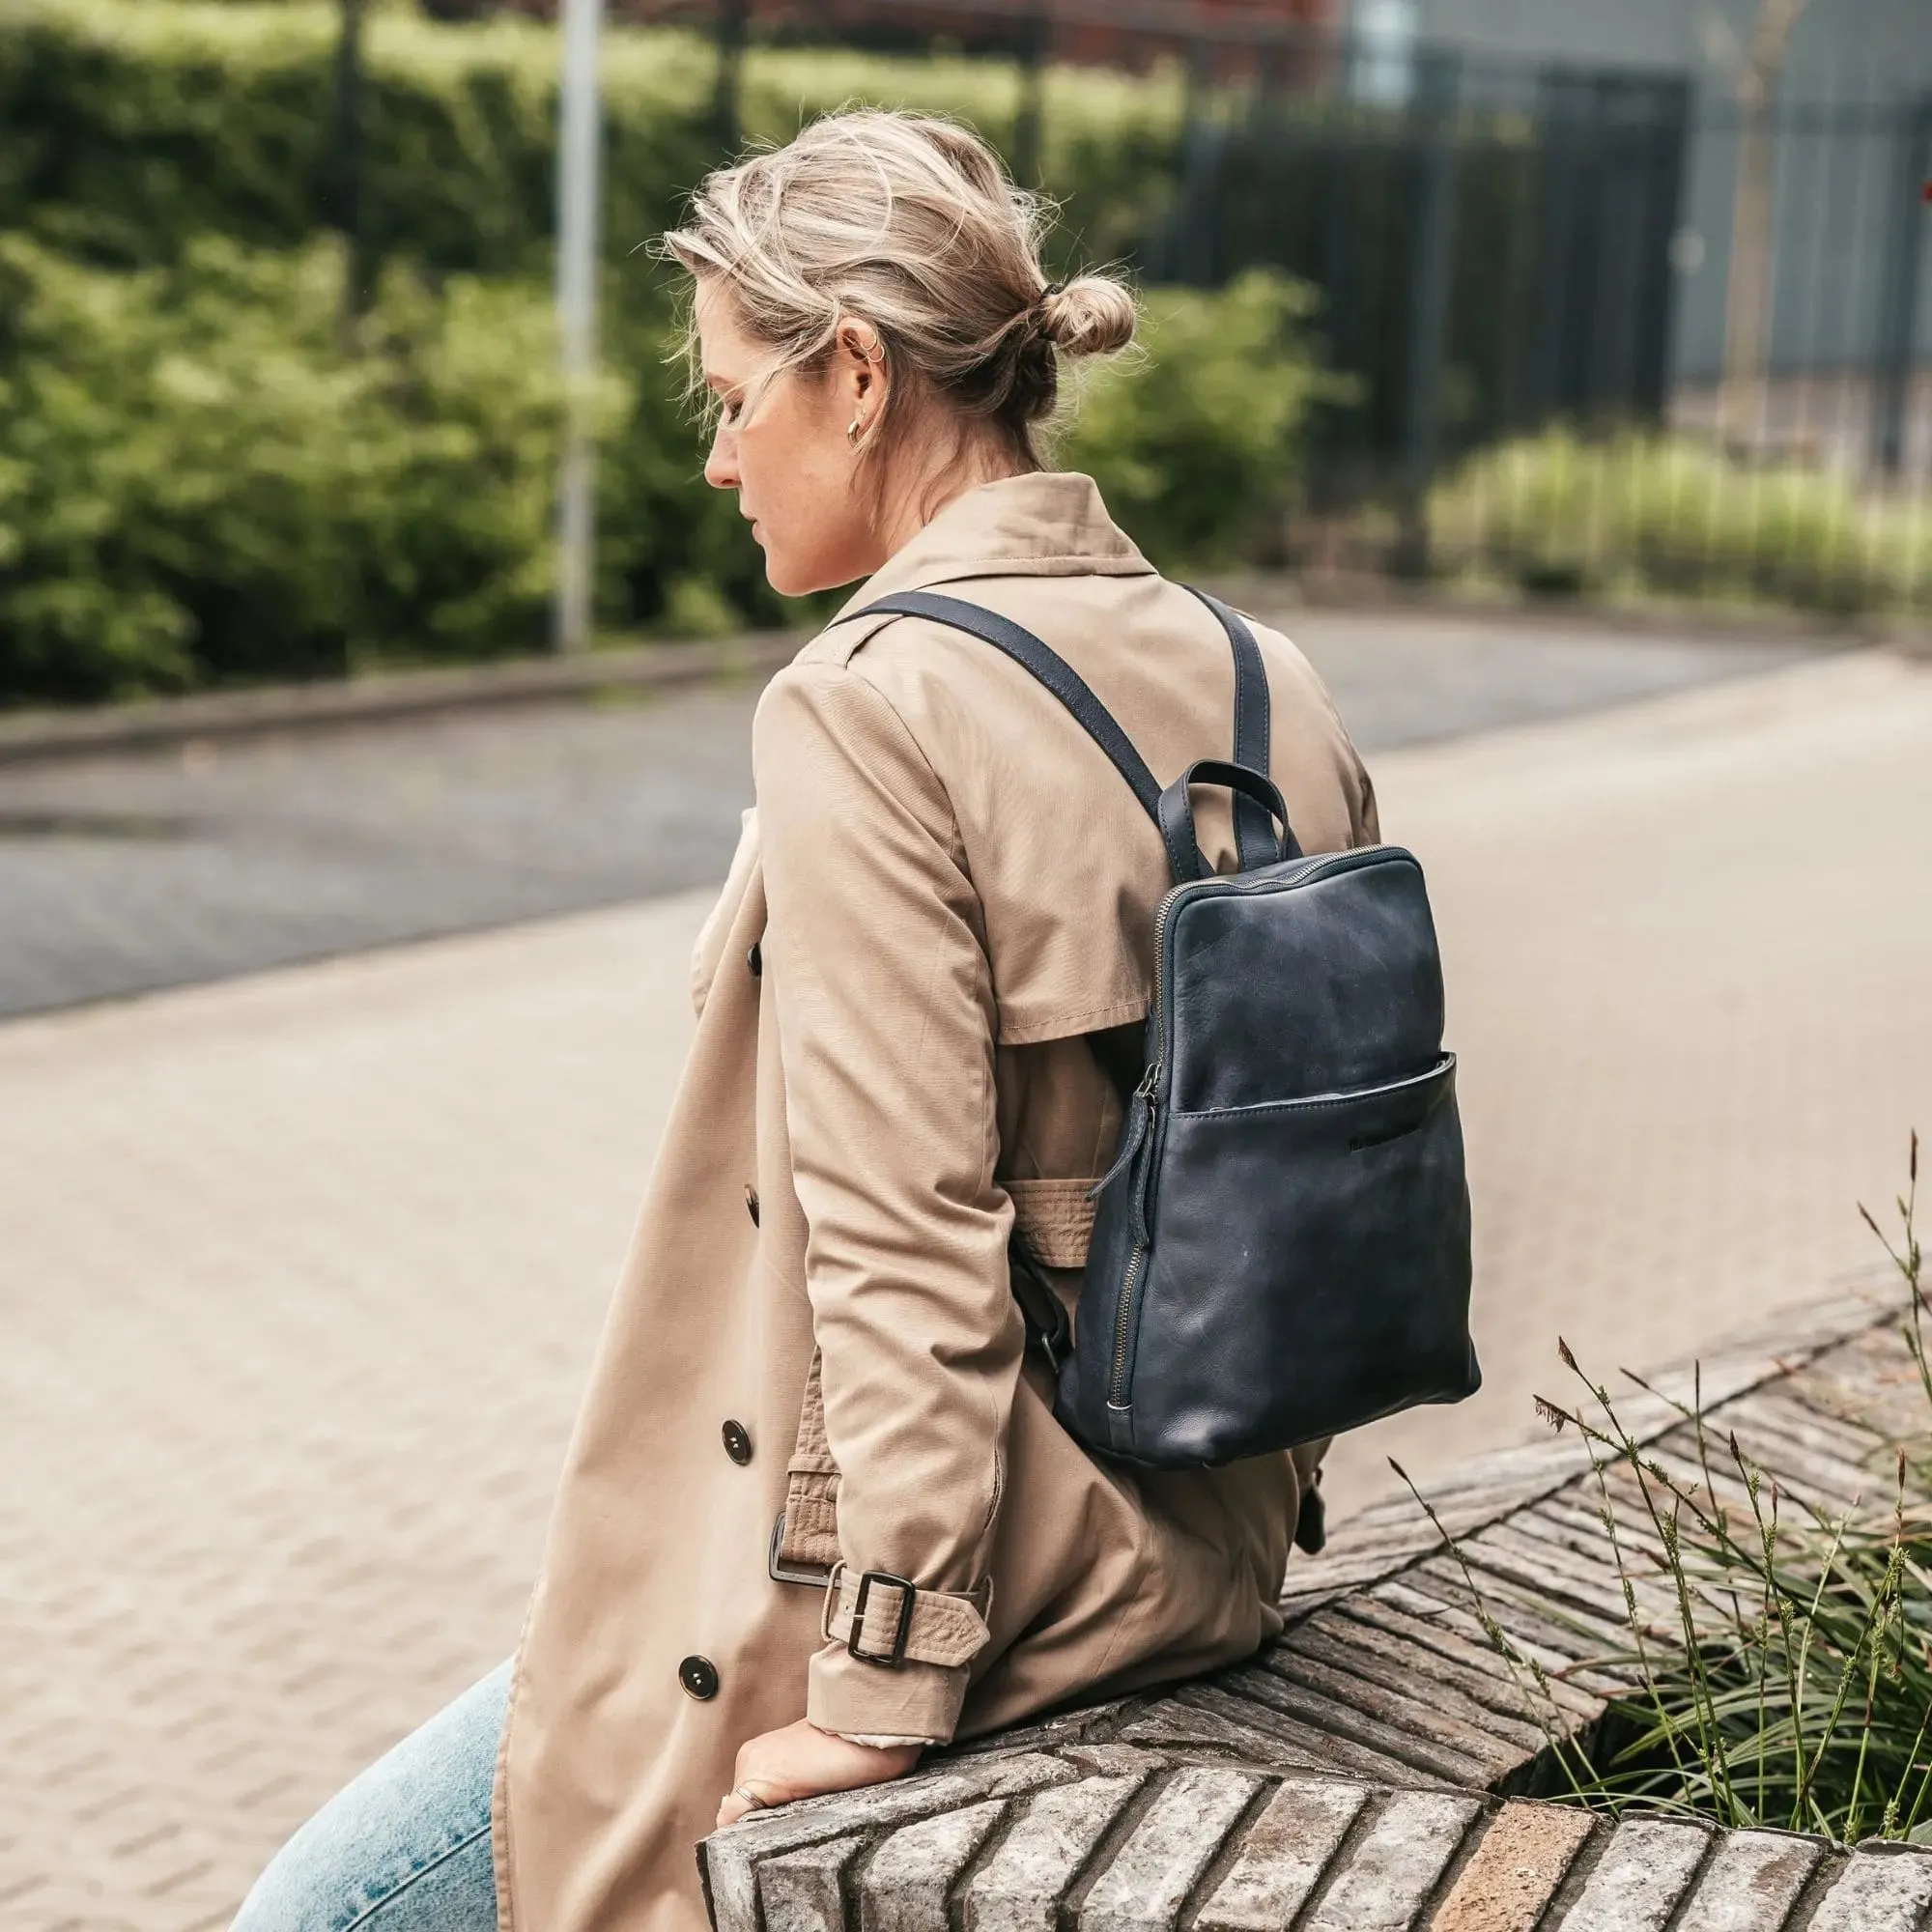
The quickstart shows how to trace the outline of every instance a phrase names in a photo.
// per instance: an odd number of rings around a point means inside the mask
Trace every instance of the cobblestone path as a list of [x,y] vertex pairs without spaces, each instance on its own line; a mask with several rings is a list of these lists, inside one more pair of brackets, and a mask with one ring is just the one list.
[[[705,898],[698,893],[0,1027],[0,1921],[6,1932],[185,1932],[222,1925],[259,1862],[316,1802],[512,1646],[565,1434],[688,1030],[684,960]],[[1459,1410],[1410,1416],[1342,1446],[1329,1481],[1335,1515],[1380,1488],[1390,1448],[1421,1471],[1522,1430],[1530,1389],[1554,1379],[1557,1332],[1601,1371],[1671,1357],[1868,1258],[1853,1203],[1890,1197],[1912,1121],[1932,1128],[1932,669],[1870,654],[1817,661],[1618,709],[1385,753],[1375,761],[1387,829],[1429,867],[1444,933],[1477,1198],[1484,1394]]]

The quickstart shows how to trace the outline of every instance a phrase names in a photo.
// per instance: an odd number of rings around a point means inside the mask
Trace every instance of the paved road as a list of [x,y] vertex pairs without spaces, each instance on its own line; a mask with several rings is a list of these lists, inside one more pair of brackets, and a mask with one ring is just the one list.
[[[6,1932],[215,1932],[272,1845],[338,1784],[512,1646],[588,1355],[690,1030],[685,959],[709,894],[699,893],[11,1023],[0,1037],[0,1927]],[[1932,1127],[1932,669],[1875,653],[1802,665],[1624,708],[1386,753],[1375,761],[1387,825],[1429,864],[1445,947],[1476,1197],[1482,1395],[1458,1410],[1418,1412],[1340,1445],[1329,1481],[1338,1515],[1386,1480],[1385,1451],[1418,1473],[1522,1430],[1561,1332],[1599,1373],[1673,1356],[1868,1258],[1853,1202],[1889,1198],[1913,1120]]]
[[[748,740],[753,689],[604,705],[572,704],[87,760],[0,773],[0,1015],[43,1009],[674,891],[721,874],[750,793]],[[1799,655],[1799,646],[1670,642],[1561,629],[1546,635],[1462,620],[1304,612],[1282,618],[1326,674],[1364,751],[1376,752],[1762,670]]]

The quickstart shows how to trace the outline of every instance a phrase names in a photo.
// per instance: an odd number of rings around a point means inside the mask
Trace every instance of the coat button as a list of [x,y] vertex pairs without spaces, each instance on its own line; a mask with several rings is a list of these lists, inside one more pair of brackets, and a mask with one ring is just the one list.
[[683,1659],[678,1667],[678,1677],[682,1689],[696,1700],[706,1701],[716,1696],[720,1687],[717,1668],[711,1661],[701,1656],[692,1655]]
[[745,1189],[745,1200],[750,1217],[754,1227],[760,1224],[760,1209],[758,1197],[754,1188],[748,1184]]
[[754,942],[750,948],[747,957],[747,964],[750,972],[755,979],[762,976],[762,955],[759,944]]
[[725,1453],[733,1463],[742,1466],[750,1463],[753,1458],[753,1444],[750,1435],[741,1423],[735,1420],[727,1420],[723,1424],[722,1435]]

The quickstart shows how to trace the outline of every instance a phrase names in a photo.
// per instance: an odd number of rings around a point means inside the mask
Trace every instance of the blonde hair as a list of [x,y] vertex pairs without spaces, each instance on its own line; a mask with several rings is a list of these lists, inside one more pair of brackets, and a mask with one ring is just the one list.
[[1048,210],[1040,198],[1014,185],[994,151],[971,129],[935,117],[855,109],[817,120],[787,143],[709,174],[694,193],[686,225],[666,234],[659,249],[697,278],[714,276],[729,287],[746,331],[779,352],[775,371],[822,362],[845,318],[863,321],[876,333],[889,379],[885,409],[866,432],[866,446],[889,445],[923,388],[960,413],[991,423],[1025,468],[1042,467],[1034,427],[1054,412],[1062,360],[1118,352],[1133,339],[1137,310],[1129,289],[1108,274],[1083,274],[1063,285],[1049,282],[1038,256]]

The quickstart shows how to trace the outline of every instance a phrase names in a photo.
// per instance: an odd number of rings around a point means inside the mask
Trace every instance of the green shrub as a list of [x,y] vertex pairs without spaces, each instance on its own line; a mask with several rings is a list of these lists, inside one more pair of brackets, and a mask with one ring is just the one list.
[[[320,1],[14,0],[0,43],[0,216],[11,320],[0,332],[0,691],[70,696],[328,670],[364,658],[489,652],[540,641],[557,416],[546,319],[554,224],[556,35],[527,20],[440,26],[402,7],[372,13],[365,35],[363,201],[367,256],[383,268],[362,358],[346,355],[336,326],[338,256],[313,246],[327,213],[337,8]],[[617,28],[606,46],[605,339],[614,419],[600,469],[598,613],[608,628],[710,629],[800,616],[773,596],[736,509],[701,485],[702,448],[665,367],[666,290],[634,251],[675,216],[682,195],[714,159],[714,50],[687,30]],[[1067,457],[1097,472],[1126,520],[1163,558],[1227,554],[1267,521],[1313,388],[1293,328],[1299,301],[1277,280],[1229,298],[1156,296],[1153,366],[1101,379]],[[1058,70],[1046,76],[1041,168],[1068,213],[1055,242],[1059,264],[1118,258],[1157,224],[1180,137],[1185,89],[1171,69],[1144,78]],[[856,99],[952,112],[1009,147],[1021,97],[1011,63],[764,47],[747,54],[737,104],[747,139],[782,140],[809,115]]]
[[[119,271],[79,266],[22,236],[0,240],[0,698],[78,699],[241,680],[333,674],[371,662],[479,657],[542,647],[553,571],[553,496],[563,420],[547,288],[453,276],[439,289],[395,266],[353,336],[343,322],[341,251],[328,241],[292,254],[250,252],[210,238],[169,267]],[[1296,330],[1308,298],[1278,278],[1255,274],[1219,295],[1158,291],[1150,298],[1150,355],[1099,376],[1067,440],[1065,460],[1093,472],[1124,524],[1157,559],[1177,563],[1236,555],[1264,525],[1293,467],[1308,404],[1322,391]],[[773,595],[734,499],[704,485],[702,437],[682,401],[662,302],[644,290],[610,305],[599,488],[599,615],[606,628],[711,631],[810,616]]]
[[1321,370],[1303,327],[1316,302],[1306,286],[1266,270],[1250,270],[1217,294],[1160,288],[1146,296],[1146,352],[1102,369],[1090,380],[1062,452],[1065,464],[1094,473],[1115,516],[1159,564],[1220,561],[1266,551],[1299,478],[1311,411],[1348,393]]
[[1932,526],[1913,507],[1863,500],[1840,475],[1800,467],[1751,468],[1689,439],[1627,435],[1598,442],[1562,427],[1487,451],[1462,467],[1432,494],[1432,545],[1445,568],[1479,566],[1509,575],[1529,590],[1591,595],[1624,590],[1780,603],[1832,615],[1923,605],[1932,598]]
[[470,657],[526,647],[540,639],[551,581],[551,503],[560,415],[548,305],[538,293],[456,279],[435,298],[407,273],[388,277],[353,355],[342,343],[340,258],[326,244],[295,256],[249,256],[224,242],[203,242],[173,268],[120,275],[77,268],[19,237],[0,238],[0,345],[8,374],[0,399],[0,689],[14,696],[75,698],[238,678],[330,673],[371,657]]
[[[0,44],[0,229],[29,228],[60,246],[124,265],[166,261],[203,232],[222,232],[256,247],[294,248],[327,217],[337,10],[328,4],[156,4],[156,0],[12,0]],[[365,33],[364,203],[369,240],[380,257],[405,255],[434,270],[489,274],[548,272],[554,226],[556,37],[551,28],[512,18],[450,27],[400,11],[375,14]],[[613,262],[661,230],[716,155],[711,119],[716,57],[701,37],[682,29],[611,29],[603,65],[608,128],[605,233]],[[1146,79],[1058,70],[1047,76],[1042,162],[1045,178],[1076,212],[1067,244],[1093,259],[1125,251],[1154,216],[1180,134],[1183,92],[1172,72]],[[1019,99],[1016,69],[997,62],[754,47],[744,63],[740,108],[747,138],[785,139],[807,116],[856,100],[953,112],[1009,147]]]

